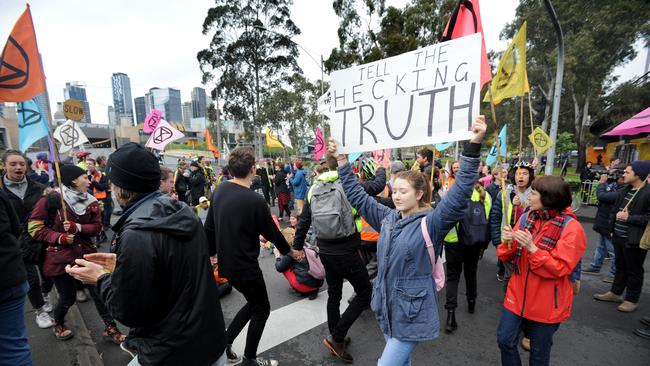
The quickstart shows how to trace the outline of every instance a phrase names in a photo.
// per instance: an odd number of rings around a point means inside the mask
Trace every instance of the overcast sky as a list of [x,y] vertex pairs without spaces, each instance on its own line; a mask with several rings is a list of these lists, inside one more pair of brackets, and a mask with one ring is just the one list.
[[[53,113],[57,102],[63,101],[63,89],[67,81],[80,81],[86,83],[93,123],[107,123],[107,107],[112,104],[111,75],[115,72],[124,72],[130,76],[133,98],[144,95],[152,86],[180,88],[182,101],[189,101],[191,89],[201,85],[201,73],[195,56],[198,51],[208,46],[209,38],[202,35],[202,24],[208,9],[215,3],[211,0],[122,0],[100,1],[76,0],[32,0],[30,3],[40,51],[42,55]],[[293,39],[317,59],[322,55],[326,57],[338,44],[336,32],[339,21],[332,8],[332,0],[294,0],[291,17],[303,33]],[[513,18],[519,0],[482,0],[481,9],[487,48],[501,51],[507,46],[508,40],[499,40],[499,34],[504,25]],[[25,2],[16,0],[0,0],[0,43],[4,43],[16,20],[25,8]],[[614,71],[625,80],[642,74],[646,55],[644,50],[631,63]],[[302,49],[299,64],[308,78],[320,79],[320,68]],[[402,7],[408,0],[387,0],[387,4]]]

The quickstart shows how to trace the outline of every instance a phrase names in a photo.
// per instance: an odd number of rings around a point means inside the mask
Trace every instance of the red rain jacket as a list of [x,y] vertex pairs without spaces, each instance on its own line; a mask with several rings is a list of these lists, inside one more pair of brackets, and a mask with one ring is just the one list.
[[[573,289],[569,279],[571,274],[584,253],[586,246],[586,237],[582,226],[569,208],[569,217],[566,221],[562,232],[553,250],[549,252],[541,249],[532,254],[524,249],[518,263],[520,270],[519,274],[513,273],[510,279],[504,300],[504,307],[510,311],[527,319],[543,323],[561,323],[570,317],[573,298]],[[497,254],[500,260],[505,262],[513,260],[518,244],[514,239],[509,250],[507,243],[501,243],[497,249]],[[549,220],[543,224],[539,221],[534,227],[532,231],[535,244],[539,243],[552,224]],[[529,213],[524,213],[513,230],[518,231],[525,221]]]

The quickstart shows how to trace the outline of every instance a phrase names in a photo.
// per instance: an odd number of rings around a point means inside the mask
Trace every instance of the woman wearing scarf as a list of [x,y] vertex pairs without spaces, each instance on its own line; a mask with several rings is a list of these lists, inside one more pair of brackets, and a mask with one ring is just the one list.
[[[60,168],[67,221],[64,219],[59,192],[54,192],[41,198],[33,210],[28,225],[29,234],[36,239],[44,242],[47,246],[43,269],[45,275],[52,278],[59,294],[59,299],[52,313],[55,321],[54,333],[58,340],[67,340],[73,336],[72,330],[65,326],[65,316],[71,306],[75,303],[76,297],[77,283],[75,279],[66,273],[65,268],[67,264],[74,264],[74,260],[86,254],[97,252],[97,248],[91,239],[98,235],[102,229],[101,218],[101,210],[98,202],[93,195],[88,193],[90,182],[86,171],[77,166],[65,165]],[[103,335],[118,344],[122,342],[124,337],[117,328],[114,320],[97,294],[94,286],[86,286],[91,294],[97,309],[105,324],[105,330]]]
[[514,228],[506,226],[503,231],[503,241],[496,250],[500,260],[512,263],[513,273],[508,284],[502,314],[497,332],[498,345],[501,351],[501,365],[522,365],[517,347],[522,327],[526,326],[531,344],[530,365],[549,365],[553,335],[561,323],[569,318],[574,292],[570,277],[586,248],[586,237],[582,227],[569,207],[572,199],[569,186],[561,177],[546,176],[535,179],[529,197],[529,210],[521,216]]

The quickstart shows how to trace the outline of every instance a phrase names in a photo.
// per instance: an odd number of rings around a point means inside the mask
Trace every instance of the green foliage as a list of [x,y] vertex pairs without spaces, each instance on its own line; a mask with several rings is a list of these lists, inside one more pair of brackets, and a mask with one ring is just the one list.
[[[308,143],[313,139],[313,135],[321,118],[317,110],[317,100],[321,93],[321,89],[320,82],[312,83],[301,75],[295,73],[289,80],[286,87],[279,88],[272,93],[265,100],[260,109],[260,119],[265,124],[269,125],[273,130],[280,130],[284,125],[289,128],[289,136],[292,146],[300,151],[301,147]],[[325,85],[322,88],[326,90],[329,86]]]
[[558,134],[556,144],[556,152],[559,154],[572,151],[577,149],[578,147],[575,141],[574,142],[574,137],[572,133],[566,131]]
[[198,52],[197,56],[203,75],[204,84],[215,80],[216,86],[212,92],[213,96],[218,95],[224,100],[224,112],[232,118],[244,122],[244,127],[247,131],[258,130],[262,125],[257,115],[261,101],[289,77],[289,72],[300,72],[297,62],[298,50],[296,45],[291,41],[291,37],[300,34],[299,28],[295,25],[290,16],[291,0],[216,0],[216,6],[209,9],[203,24],[203,34],[213,34],[209,47]]
[[[429,0],[413,0],[402,9],[391,7],[385,8],[385,0],[335,0],[333,4],[334,11],[341,19],[338,30],[339,48],[333,49],[324,66],[328,71],[332,71],[370,62],[393,56],[425,46],[437,43],[443,30],[449,15],[456,1],[448,0],[441,1]],[[378,22],[381,27],[376,32],[372,27],[373,22]],[[363,13],[359,14],[359,9],[363,9]]]
[[[584,161],[586,144],[589,139],[586,127],[589,116],[604,99],[605,93],[611,83],[615,80],[612,73],[615,67],[632,59],[636,55],[633,46],[637,38],[650,35],[650,8],[645,0],[586,0],[582,1],[553,1],[564,34],[565,54],[565,62],[562,103],[559,124],[560,130],[573,130],[574,140],[578,144],[579,158],[577,169],[581,168]],[[501,34],[507,38],[512,38],[525,19],[528,23],[527,70],[534,98],[552,100],[553,83],[556,69],[557,45],[556,35],[548,14],[542,2],[537,0],[522,0],[517,8],[514,21],[506,26]],[[546,110],[547,120],[550,116],[550,101]]]

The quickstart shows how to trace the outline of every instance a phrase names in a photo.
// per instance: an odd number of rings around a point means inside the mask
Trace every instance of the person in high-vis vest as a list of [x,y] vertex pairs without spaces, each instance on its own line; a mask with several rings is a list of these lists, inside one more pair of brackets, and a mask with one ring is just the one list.
[[197,215],[200,219],[203,225],[204,224],[205,225],[210,206],[210,201],[204,196],[203,196],[199,198],[199,204],[195,206],[194,207],[195,210]]
[[110,221],[112,210],[112,200],[109,181],[105,174],[96,169],[96,163],[94,159],[87,158],[85,162],[88,168],[88,172],[90,184],[88,192],[93,195],[96,199],[102,203],[102,224],[103,228],[97,238],[99,242],[104,242],[107,238],[105,230],[111,227]]
[[[481,183],[476,183],[469,201],[480,203],[484,210],[480,214],[485,216],[484,224],[476,225],[470,211],[470,219],[463,219],[463,224],[471,222],[470,226],[463,229],[471,230],[474,235],[479,231],[481,225],[484,225],[485,240],[481,243],[470,242],[469,235],[463,232],[460,221],[451,229],[444,239],[447,269],[446,294],[446,302],[447,318],[445,330],[449,334],[458,328],[455,315],[455,311],[458,306],[458,288],[461,272],[465,271],[466,290],[468,313],[474,313],[475,309],[477,293],[477,274],[478,262],[490,240],[489,220],[492,204],[490,195],[484,189]],[[472,210],[477,208],[471,204],[467,209]]]

